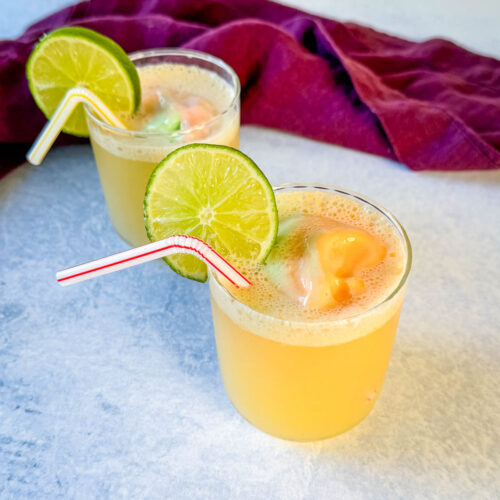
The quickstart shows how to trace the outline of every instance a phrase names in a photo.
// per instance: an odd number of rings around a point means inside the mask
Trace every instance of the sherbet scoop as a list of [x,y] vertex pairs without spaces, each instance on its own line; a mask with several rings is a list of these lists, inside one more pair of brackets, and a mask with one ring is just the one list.
[[135,125],[138,129],[150,132],[161,132],[166,133],[189,129],[193,127],[200,127],[196,136],[189,137],[190,140],[200,139],[207,135],[208,130],[201,126],[217,115],[217,109],[207,100],[198,96],[187,94],[179,93],[172,90],[159,87],[155,87],[143,92],[142,100],[138,115],[135,118]]
[[386,248],[377,238],[361,228],[343,224],[326,217],[304,215],[291,217],[280,223],[276,247],[270,254],[266,266],[269,276],[282,291],[308,309],[329,309],[364,292],[366,287],[365,282],[362,277],[362,271],[377,264],[385,257]]

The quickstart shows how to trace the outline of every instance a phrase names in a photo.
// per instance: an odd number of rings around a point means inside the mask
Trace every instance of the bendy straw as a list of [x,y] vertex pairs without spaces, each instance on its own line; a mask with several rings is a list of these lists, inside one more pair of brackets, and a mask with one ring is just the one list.
[[57,281],[63,286],[69,285],[159,258],[175,254],[190,254],[202,260],[216,272],[224,277],[234,285],[238,287],[245,287],[252,284],[242,274],[206,243],[197,238],[183,235],[176,235],[148,244],[60,271],[56,275]]
[[87,89],[76,87],[67,91],[51,118],[46,124],[31,147],[26,156],[27,160],[34,165],[39,165],[46,155],[77,105],[81,103],[90,106],[100,119],[113,126],[125,129],[127,128],[123,123],[96,94]]

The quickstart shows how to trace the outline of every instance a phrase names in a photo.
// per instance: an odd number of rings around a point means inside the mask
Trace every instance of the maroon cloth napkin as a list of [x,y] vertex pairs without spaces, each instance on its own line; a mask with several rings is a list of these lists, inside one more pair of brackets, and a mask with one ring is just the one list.
[[42,34],[62,25],[78,25],[93,29],[112,38],[128,52],[155,47],[186,47],[210,53],[222,58],[235,69],[242,83],[242,122],[279,129],[397,160],[416,170],[429,169],[455,170],[500,168],[500,62],[465,50],[448,41],[437,39],[415,44],[353,23],[343,23],[318,17],[265,0],[94,0],[69,7],[31,26],[17,41],[0,41],[0,138],[4,171],[16,163],[43,126],[45,119],[30,96],[24,73],[25,62],[34,44]]

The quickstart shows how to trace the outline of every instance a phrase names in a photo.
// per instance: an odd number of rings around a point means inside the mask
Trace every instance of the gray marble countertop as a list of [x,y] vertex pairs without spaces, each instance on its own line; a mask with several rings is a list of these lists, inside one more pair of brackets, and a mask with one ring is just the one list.
[[[266,129],[243,127],[241,148],[261,166],[274,185],[291,180],[337,184],[369,195],[396,214],[409,233],[414,248],[414,265],[384,390],[372,414],[352,431],[331,440],[310,444],[291,443],[267,436],[246,423],[230,405],[219,378],[207,287],[175,276],[162,262],[154,262],[63,289],[55,283],[56,270],[126,249],[109,222],[90,146],[58,147],[40,167],[21,166],[0,181],[0,498],[155,498],[320,499],[499,498],[500,429],[500,266],[500,171],[457,173],[415,173],[392,161]],[[477,13],[465,21],[457,6],[456,24],[472,29],[473,37],[464,30],[464,41],[478,50],[500,55],[486,21],[483,38]],[[311,2],[311,10],[334,16],[339,13],[325,1]],[[417,26],[423,26],[424,9],[415,7]],[[395,14],[395,32],[407,29]],[[500,6],[491,4],[492,17],[499,18]],[[21,13],[24,2],[19,1],[15,12]],[[413,32],[415,39],[426,34]]]

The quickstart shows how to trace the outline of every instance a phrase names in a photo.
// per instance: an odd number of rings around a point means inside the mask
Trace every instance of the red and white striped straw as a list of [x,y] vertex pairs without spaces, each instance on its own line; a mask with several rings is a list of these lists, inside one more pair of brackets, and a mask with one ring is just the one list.
[[237,287],[244,287],[252,285],[250,281],[205,242],[197,238],[183,235],[176,235],[148,244],[60,271],[56,274],[56,278],[60,285],[65,286],[106,274],[169,255],[178,254],[190,254],[202,260],[216,272],[220,274]]

